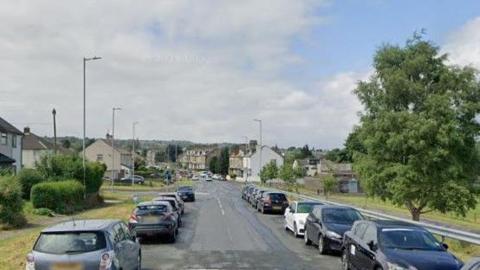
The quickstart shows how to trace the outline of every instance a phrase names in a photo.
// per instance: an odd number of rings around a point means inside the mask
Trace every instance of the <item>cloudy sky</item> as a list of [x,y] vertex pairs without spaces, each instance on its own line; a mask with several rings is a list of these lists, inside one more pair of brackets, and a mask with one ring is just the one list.
[[58,134],[80,136],[82,132],[82,57],[101,56],[103,60],[87,62],[87,136],[102,137],[111,129],[112,107],[121,107],[123,111],[118,112],[116,134],[123,138],[130,138],[132,122],[139,121],[136,134],[143,139],[183,139],[198,142],[244,142],[243,136],[258,138],[258,127],[253,118],[263,119],[265,144],[284,146],[309,144],[318,148],[340,147],[355,122],[361,106],[351,92],[358,80],[366,79],[371,71],[371,59],[377,47],[384,43],[402,44],[416,30],[427,28],[428,37],[449,53],[453,64],[470,64],[480,68],[480,1],[427,1],[347,0],[343,1],[301,0],[262,0],[222,1],[218,0],[84,1],[4,1],[0,5],[0,116],[20,128],[28,125],[39,135],[52,135],[51,109],[57,109]]

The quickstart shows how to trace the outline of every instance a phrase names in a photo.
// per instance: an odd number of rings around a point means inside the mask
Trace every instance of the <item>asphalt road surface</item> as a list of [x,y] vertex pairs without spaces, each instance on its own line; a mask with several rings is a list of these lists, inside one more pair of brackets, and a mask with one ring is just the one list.
[[143,269],[267,269],[340,269],[340,255],[319,255],[317,249],[312,246],[305,246],[302,239],[296,239],[291,232],[288,232],[283,228],[283,215],[263,215],[257,212],[241,199],[240,187],[232,183],[216,181],[212,182],[198,182],[196,189],[196,203],[186,203],[186,209],[183,219],[184,225],[181,229],[176,244],[170,244],[161,239],[142,239]]

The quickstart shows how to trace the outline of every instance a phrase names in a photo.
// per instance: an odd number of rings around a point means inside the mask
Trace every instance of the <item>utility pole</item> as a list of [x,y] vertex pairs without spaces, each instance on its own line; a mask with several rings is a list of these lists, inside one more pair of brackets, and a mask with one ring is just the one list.
[[135,126],[140,122],[136,121],[132,123],[132,140],[133,138],[132,145],[132,186],[134,186],[135,168]]
[[255,119],[253,120],[259,123],[259,131],[260,135],[259,142],[259,171],[258,175],[260,176],[260,172],[262,168],[262,146],[263,148],[262,139],[262,120],[260,119]]
[[57,152],[57,142],[56,125],[56,111],[54,107],[52,111],[53,119],[53,123],[54,139],[54,153],[56,156]]
[[83,131],[82,150],[82,154],[83,176],[83,184],[85,188],[84,195],[84,199],[86,199],[86,159],[85,150],[86,128],[86,63],[87,61],[98,60],[102,58],[100,57],[95,56],[91,58],[83,58]]
[[115,127],[115,111],[118,111],[122,109],[118,107],[113,107],[112,110],[112,131],[111,138],[112,156],[112,163],[111,172],[112,170],[111,177],[111,187],[113,192],[114,187],[115,175],[115,161],[114,163],[115,157],[114,139]]

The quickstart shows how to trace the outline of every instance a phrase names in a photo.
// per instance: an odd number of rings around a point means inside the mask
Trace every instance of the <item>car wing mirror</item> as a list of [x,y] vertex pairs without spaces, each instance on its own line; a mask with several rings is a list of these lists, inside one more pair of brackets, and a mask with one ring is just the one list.
[[369,244],[367,244],[371,251],[375,252],[377,249],[377,245],[373,240],[369,242],[367,243]]
[[442,247],[446,250],[448,250],[449,247],[448,244],[445,243],[441,243]]

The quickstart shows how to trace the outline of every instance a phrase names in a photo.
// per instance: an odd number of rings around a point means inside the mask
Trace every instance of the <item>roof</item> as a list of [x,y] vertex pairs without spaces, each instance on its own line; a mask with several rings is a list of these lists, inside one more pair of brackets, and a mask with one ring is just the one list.
[[139,206],[143,206],[160,205],[170,205],[170,204],[163,201],[145,201],[147,202],[142,202],[136,205]]
[[[130,156],[131,152],[121,148],[119,148],[116,146],[113,148],[122,154],[129,154]],[[99,139],[96,141],[101,141],[110,147],[111,147],[111,141],[106,139]]]
[[318,206],[322,209],[350,209],[355,210],[354,208],[347,206],[330,205],[329,205],[320,205],[322,206]]
[[420,226],[410,223],[402,221],[390,220],[375,220],[371,222],[375,223],[379,228],[400,227],[421,228]]
[[88,219],[86,220],[75,220],[59,223],[42,230],[42,232],[56,232],[77,231],[95,231],[104,230],[114,224],[118,223],[121,220],[113,219]]
[[15,162],[15,159],[13,159],[7,156],[2,154],[1,152],[0,155],[0,164],[11,164]]
[[26,133],[24,134],[23,143],[23,150],[43,150],[54,149],[54,144],[32,133]]
[[153,198],[152,201],[176,201],[176,199],[172,197],[169,197],[161,196],[159,197]]
[[23,133],[15,127],[2,118],[0,116],[0,132],[6,133],[10,133],[19,135],[23,135]]

